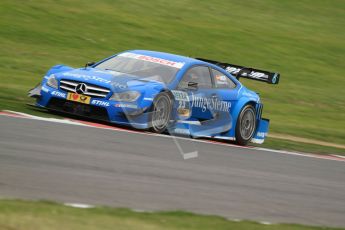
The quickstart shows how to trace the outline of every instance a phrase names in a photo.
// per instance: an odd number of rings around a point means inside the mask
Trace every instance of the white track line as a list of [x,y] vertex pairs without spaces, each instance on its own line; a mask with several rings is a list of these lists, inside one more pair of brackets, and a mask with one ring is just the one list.
[[333,154],[330,155],[337,157],[344,159],[345,159],[345,156]]
[[267,221],[259,221],[260,224],[267,225],[272,225],[272,223]]
[[142,131],[138,131],[115,127],[92,122],[69,119],[63,118],[65,119],[49,118],[41,117],[19,112],[8,110],[0,111],[0,115],[11,117],[31,119],[50,122],[67,124],[72,125],[76,125],[96,128],[124,132],[131,133],[135,133],[145,135],[157,136],[167,138],[173,138],[186,140],[203,143],[219,145],[228,146],[238,148],[242,148],[262,151],[271,152],[282,154],[290,155],[320,159],[324,159],[336,161],[340,161],[345,162],[345,156],[331,154],[329,155],[321,155],[309,153],[302,153],[279,150],[270,149],[257,147],[249,147],[234,145],[232,144],[219,142],[211,140],[203,140],[172,136],[162,134],[158,134]]
[[[68,207],[79,208],[83,209],[96,208],[96,206],[88,204],[80,203],[64,203],[62,204]],[[154,211],[141,209],[132,209],[134,208],[130,209],[132,212],[141,213],[155,213]],[[267,221],[258,221],[257,223],[264,225],[271,225],[274,223]],[[236,222],[241,222],[245,220],[240,219],[228,219],[229,221]]]
[[95,206],[87,204],[79,203],[64,203],[65,207],[66,206],[77,208],[87,209],[88,208],[94,208]]

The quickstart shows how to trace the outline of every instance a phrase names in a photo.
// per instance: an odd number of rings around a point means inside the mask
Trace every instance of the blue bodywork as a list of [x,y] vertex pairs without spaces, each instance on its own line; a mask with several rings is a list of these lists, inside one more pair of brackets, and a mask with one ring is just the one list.
[[[111,90],[104,98],[95,97],[91,97],[89,104],[94,109],[99,108],[104,114],[94,118],[110,121],[108,122],[124,125],[128,125],[140,129],[145,129],[149,128],[149,112],[156,95],[163,91],[170,93],[174,100],[173,113],[172,118],[174,122],[169,132],[197,137],[208,137],[231,140],[235,140],[235,129],[239,115],[243,107],[248,104],[252,104],[256,110],[256,129],[251,142],[262,143],[267,135],[269,124],[269,120],[261,118],[262,108],[262,104],[258,94],[248,89],[231,74],[218,66],[207,62],[192,58],[159,52],[140,50],[134,50],[121,53],[142,55],[178,63],[182,63],[173,80],[168,83],[164,83],[157,81],[143,81],[131,75],[123,75],[119,76],[112,71],[103,70],[97,69],[97,65],[119,54],[113,56],[87,67],[75,69],[64,65],[56,65],[49,70],[44,77],[40,85],[35,89],[39,91],[34,95],[37,99],[36,106],[53,109],[49,104],[54,100],[60,103],[70,102],[66,100],[68,92],[60,87],[60,80],[66,80],[85,83]],[[209,67],[220,72],[230,79],[236,86],[231,89],[219,89],[215,88],[207,89],[185,90],[179,90],[178,86],[186,71],[195,66],[201,66]],[[125,92],[130,90],[140,92],[138,99],[132,102],[121,102],[109,99],[113,93]],[[192,111],[190,116],[186,117],[181,117],[178,111],[182,105]],[[50,76],[55,76],[58,86],[56,89],[46,84]],[[220,111],[215,112],[210,103],[215,102],[208,99],[212,95],[216,95],[217,99],[216,103]],[[93,117],[92,109],[86,116]]]

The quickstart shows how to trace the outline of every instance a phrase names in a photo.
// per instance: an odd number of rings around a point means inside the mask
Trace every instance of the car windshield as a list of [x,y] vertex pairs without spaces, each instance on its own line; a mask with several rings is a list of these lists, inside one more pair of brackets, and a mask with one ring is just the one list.
[[103,70],[109,70],[119,72],[125,74],[132,75],[142,80],[153,81],[157,81],[165,83],[170,83],[174,78],[179,69],[183,63],[179,63],[170,61],[164,59],[156,58],[144,55],[140,55],[131,53],[124,53],[109,59],[99,64],[95,68]]

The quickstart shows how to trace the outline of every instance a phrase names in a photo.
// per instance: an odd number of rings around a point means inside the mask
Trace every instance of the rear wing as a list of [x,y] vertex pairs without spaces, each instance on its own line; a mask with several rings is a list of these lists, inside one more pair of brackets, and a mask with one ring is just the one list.
[[268,71],[251,68],[241,66],[232,64],[224,63],[216,61],[200,58],[196,58],[196,59],[210,63],[214,64],[222,68],[234,76],[238,79],[240,78],[244,78],[265,82],[271,84],[277,84],[279,83],[280,75],[279,73],[270,72]]

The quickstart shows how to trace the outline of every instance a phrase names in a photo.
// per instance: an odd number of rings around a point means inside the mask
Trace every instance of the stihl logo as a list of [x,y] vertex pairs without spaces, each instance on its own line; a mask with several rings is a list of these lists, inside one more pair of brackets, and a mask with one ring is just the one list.
[[[265,73],[252,71],[249,74],[246,72],[241,73],[241,76],[244,77],[248,77],[256,79],[268,79],[268,75],[264,74]],[[225,70],[230,73],[235,75],[239,73],[241,69],[242,68],[231,67],[227,67]]]
[[97,100],[93,100],[91,103],[91,104],[101,106],[105,106],[106,107],[110,106],[110,103],[109,102]]

